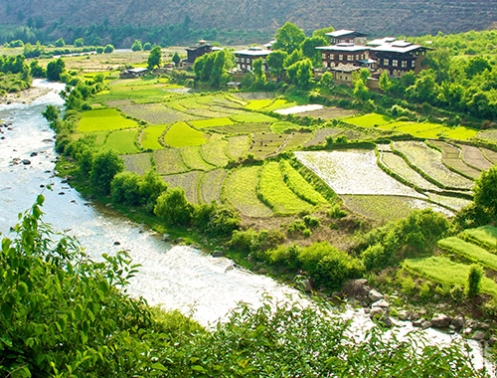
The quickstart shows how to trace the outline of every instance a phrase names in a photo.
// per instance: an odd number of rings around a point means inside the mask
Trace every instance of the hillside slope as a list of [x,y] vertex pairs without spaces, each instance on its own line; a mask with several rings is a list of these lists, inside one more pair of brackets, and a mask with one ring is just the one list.
[[206,29],[210,28],[239,30],[243,29],[273,31],[288,20],[307,30],[311,30],[332,25],[336,28],[350,28],[363,31],[374,35],[399,34],[419,35],[441,31],[448,33],[487,28],[497,20],[497,0],[375,0],[288,0],[281,2],[270,0],[160,0],[153,1],[143,0],[42,0],[0,0],[0,18],[4,24],[24,25],[29,17],[43,17],[44,24],[48,26],[56,22],[72,27],[89,25],[103,22],[107,19],[111,25],[131,24],[136,25],[157,25],[183,22],[187,15],[191,20],[191,27]]

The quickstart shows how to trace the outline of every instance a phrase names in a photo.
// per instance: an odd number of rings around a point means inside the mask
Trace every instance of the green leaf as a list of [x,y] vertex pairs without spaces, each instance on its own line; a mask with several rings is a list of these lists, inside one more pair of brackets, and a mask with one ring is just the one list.
[[167,368],[163,365],[162,364],[157,362],[157,363],[152,364],[151,367],[152,369],[159,370],[166,372],[167,372]]

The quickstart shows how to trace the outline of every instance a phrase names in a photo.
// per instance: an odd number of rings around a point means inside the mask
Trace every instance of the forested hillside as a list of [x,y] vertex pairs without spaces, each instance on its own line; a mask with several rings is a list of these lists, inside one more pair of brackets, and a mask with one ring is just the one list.
[[107,29],[107,36],[99,36],[110,39],[111,29],[125,25],[131,25],[138,28],[145,25],[153,25],[160,26],[186,23],[189,28],[206,30],[229,31],[265,31],[269,36],[286,21],[291,21],[305,30],[313,30],[331,25],[337,28],[350,28],[377,35],[394,34],[419,35],[441,31],[449,33],[488,28],[497,20],[497,0],[477,0],[469,2],[462,0],[400,0],[378,0],[373,2],[366,0],[311,0],[307,1],[293,0],[278,2],[267,0],[161,0],[155,1],[131,0],[69,0],[62,2],[54,0],[0,0],[0,16],[4,28],[24,26],[42,30],[52,36],[70,38],[79,32],[78,27],[87,27],[91,25],[103,25],[103,29]]

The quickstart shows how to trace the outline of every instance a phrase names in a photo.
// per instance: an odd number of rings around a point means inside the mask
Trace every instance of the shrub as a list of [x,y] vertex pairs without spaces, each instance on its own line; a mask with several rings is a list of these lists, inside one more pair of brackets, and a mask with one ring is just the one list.
[[310,216],[311,215],[305,215],[303,219],[306,225],[312,228],[318,227],[320,223],[319,218]]
[[467,294],[469,298],[474,298],[480,294],[481,286],[480,288],[482,278],[483,276],[483,272],[482,268],[478,265],[472,264],[469,269],[467,285]]
[[179,187],[175,187],[164,192],[157,198],[157,202],[154,208],[154,213],[160,218],[164,219],[165,222],[170,225],[176,225],[183,226],[187,225],[191,222],[194,210],[193,206],[186,199],[185,191]]
[[205,204],[195,207],[194,222],[195,226],[202,232],[208,235],[215,236],[229,236],[240,227],[240,218],[237,212],[233,209],[225,205],[218,205],[215,201],[210,204]]

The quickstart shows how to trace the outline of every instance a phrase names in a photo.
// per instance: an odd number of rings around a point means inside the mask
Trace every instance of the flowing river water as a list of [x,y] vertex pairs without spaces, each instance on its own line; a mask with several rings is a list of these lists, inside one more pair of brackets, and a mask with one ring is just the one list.
[[[194,249],[183,246],[174,246],[164,242],[161,236],[146,228],[126,219],[113,210],[87,201],[59,177],[54,176],[54,134],[41,114],[47,105],[63,106],[63,101],[57,93],[65,87],[61,84],[36,80],[33,85],[51,90],[47,94],[27,104],[0,105],[0,119],[13,125],[1,128],[0,141],[0,232],[8,236],[10,227],[18,221],[17,215],[31,207],[39,193],[45,196],[44,221],[52,225],[53,229],[76,237],[93,259],[100,260],[102,252],[111,254],[123,249],[128,250],[134,262],[141,265],[139,272],[132,280],[128,290],[133,296],[142,296],[152,305],[158,304],[170,309],[178,309],[205,325],[211,325],[223,318],[241,301],[257,306],[261,304],[264,292],[276,299],[285,300],[291,295],[297,301],[298,295],[296,290],[280,284],[268,277],[251,273],[234,267],[230,260],[223,258],[214,258]],[[353,319],[353,332],[359,336],[373,324],[363,312],[350,309],[343,315]],[[424,335],[431,341],[444,344],[452,341],[452,336],[430,329]],[[481,347],[475,342],[471,342],[474,364],[479,367],[483,363]],[[399,324],[398,330],[401,335],[412,331],[412,325],[408,322]],[[26,165],[20,162],[13,164],[14,159],[28,159],[31,163]],[[51,183],[53,191],[43,187]]]

